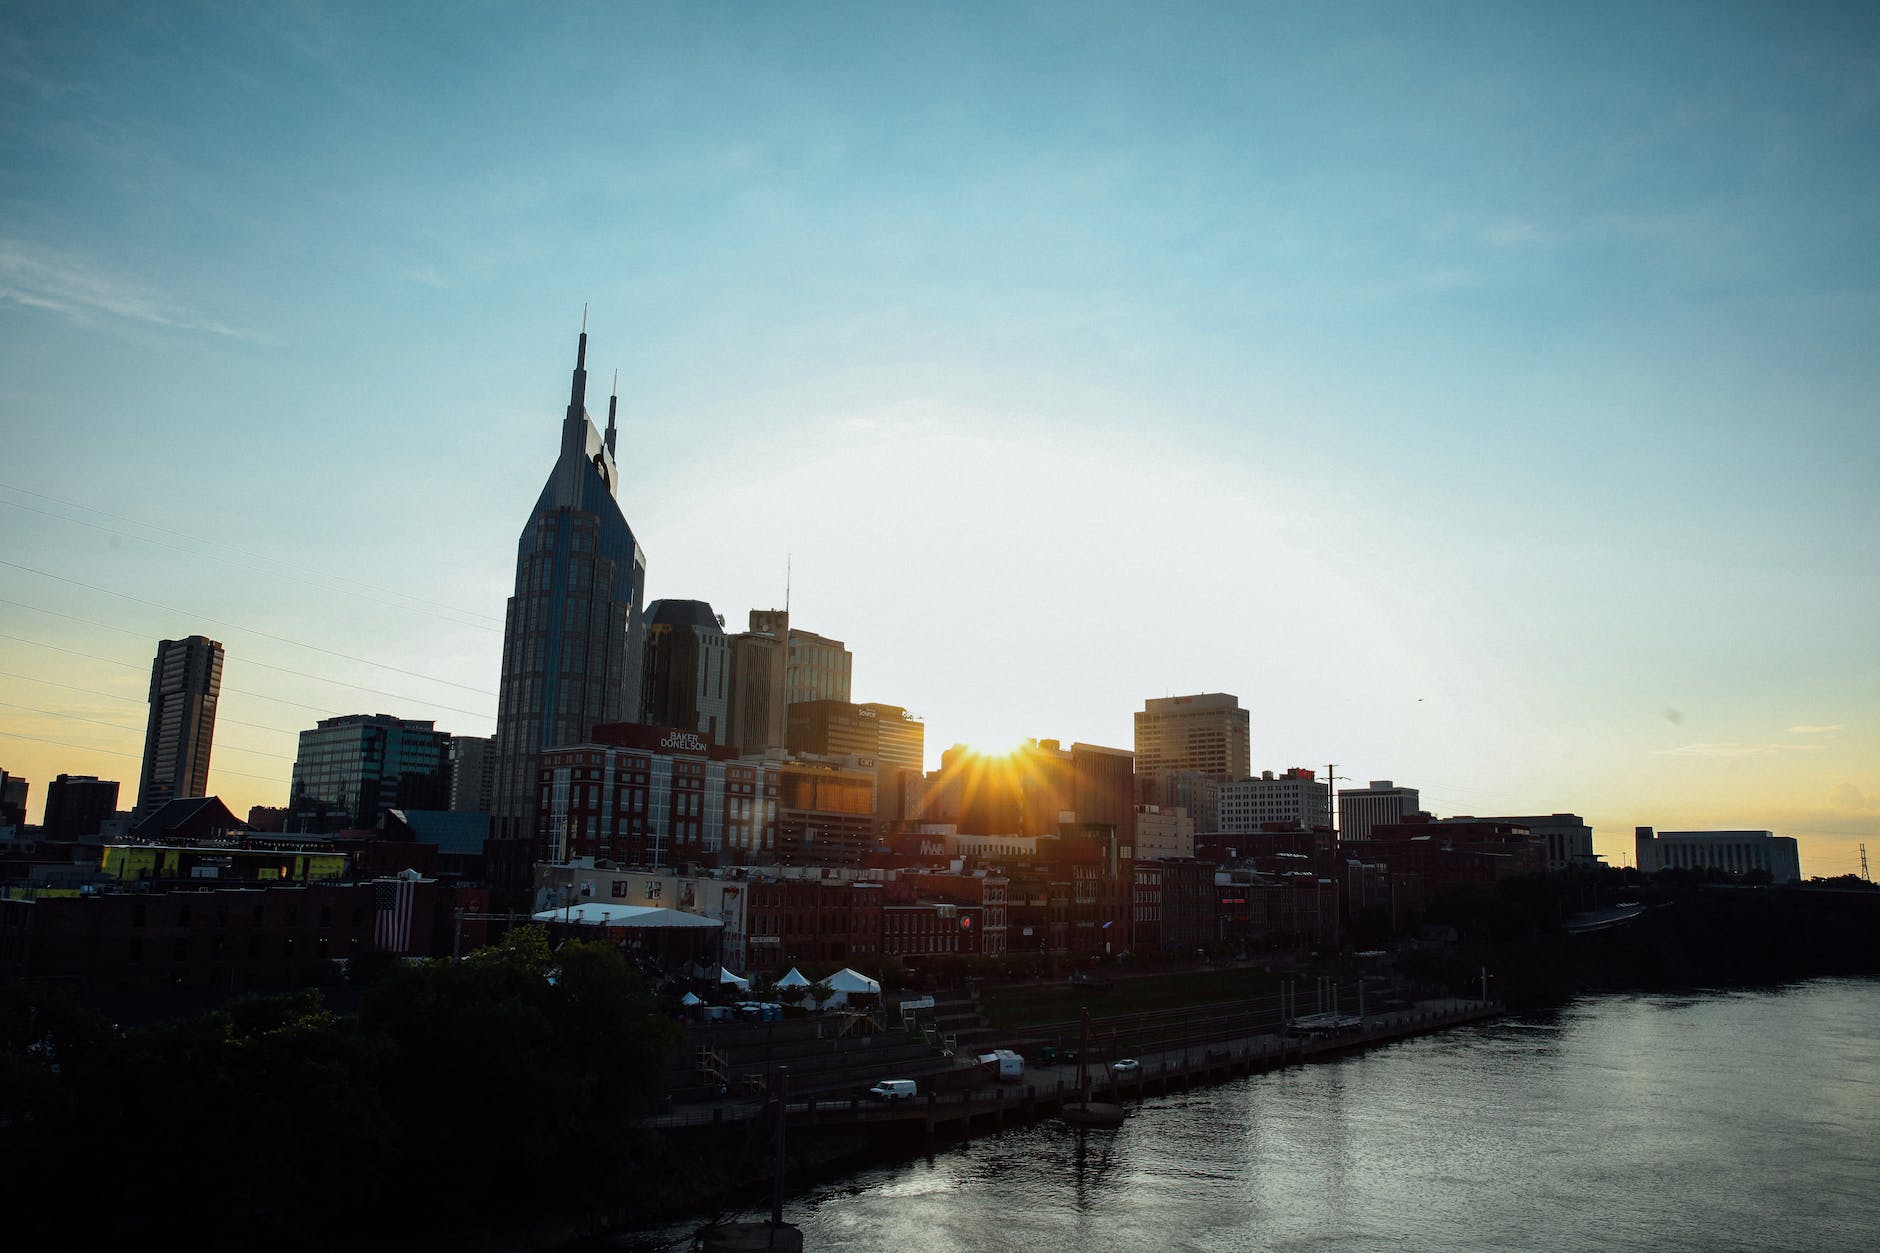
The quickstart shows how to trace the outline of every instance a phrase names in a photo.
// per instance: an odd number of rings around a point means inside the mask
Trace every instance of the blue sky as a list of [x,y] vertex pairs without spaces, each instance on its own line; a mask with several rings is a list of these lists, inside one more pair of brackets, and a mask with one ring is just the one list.
[[731,620],[780,600],[789,559],[797,621],[855,648],[857,694],[926,715],[930,745],[1034,735],[1124,745],[1144,696],[1231,690],[1253,711],[1255,768],[1339,761],[1339,774],[1420,784],[1437,812],[1581,811],[1616,855],[1635,825],[1768,827],[1800,836],[1809,873],[1852,869],[1854,840],[1880,834],[1877,327],[1880,323],[1880,15],[1867,6],[1097,5],[933,6],[171,6],[13,5],[0,26],[0,412],[7,547],[0,640],[0,765],[40,781],[56,769],[134,778],[136,705],[154,639],[204,629],[230,645],[230,713],[255,725],[218,737],[218,787],[240,803],[279,803],[295,726],[368,707],[487,732],[515,535],[548,467],[582,304],[590,304],[595,411],[612,368],[622,370],[624,509],[648,549],[650,595],[706,598]]

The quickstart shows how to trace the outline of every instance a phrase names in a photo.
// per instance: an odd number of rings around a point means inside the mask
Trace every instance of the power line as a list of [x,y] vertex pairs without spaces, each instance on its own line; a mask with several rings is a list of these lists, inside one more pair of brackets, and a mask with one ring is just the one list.
[[[169,528],[113,513],[80,503],[0,482],[1,488],[170,535],[212,548],[221,548],[289,570],[297,570],[323,578],[414,601],[417,605],[402,605],[361,596],[342,587],[322,588],[387,606],[419,612],[418,605],[425,605],[493,623],[502,621],[496,616],[420,597],[395,589],[383,587],[347,576],[319,570]],[[167,548],[194,556],[208,556],[243,569],[255,570],[211,553],[200,553],[131,533],[34,508],[15,501],[0,501],[0,503],[62,521],[69,522]],[[475,623],[457,623],[466,626],[476,626],[480,629],[495,630],[493,626],[485,627]],[[305,580],[311,586],[322,586]]]
[[[135,732],[141,729],[136,726],[116,723],[75,714],[47,710],[0,701],[0,706],[59,719],[85,722],[118,730]],[[246,748],[238,745],[217,742],[214,746],[216,750],[238,751],[292,762],[296,759],[279,754]]]
[[240,631],[263,638],[350,661],[487,696],[497,696],[496,692],[352,655],[274,634],[195,612],[183,610],[107,588],[0,559],[0,565],[153,608]]
[[[57,687],[117,701],[144,706],[148,704],[147,697],[134,697],[87,688],[14,672],[0,671],[0,677],[8,677]],[[298,735],[301,729],[276,727],[227,717],[218,711],[217,720],[219,726],[224,723],[290,735]]]
[[[494,715],[355,684],[266,662],[250,657],[244,656],[238,659],[243,663],[376,695],[487,719]],[[150,638],[148,632],[134,630],[6,598],[0,598],[0,603],[146,640]]]
[[[0,633],[0,639],[6,639],[132,670],[141,673],[147,673],[148,665],[95,655],[7,633]],[[328,717],[341,715],[329,707],[312,705],[272,695],[223,685],[220,691],[224,695],[242,695],[308,710]],[[356,689],[433,708],[446,709],[489,720],[491,715],[451,707],[368,688],[360,687]],[[356,686],[250,660],[243,659],[246,663],[348,687]]]
[[[119,756],[141,761],[142,755],[31,735],[12,731],[0,730],[0,734],[8,737],[109,755]],[[280,776],[265,776],[213,767],[216,773],[274,783],[280,783]]]

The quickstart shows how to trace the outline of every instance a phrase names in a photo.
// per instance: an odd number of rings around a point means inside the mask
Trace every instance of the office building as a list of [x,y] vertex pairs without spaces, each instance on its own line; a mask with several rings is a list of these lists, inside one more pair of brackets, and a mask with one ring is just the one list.
[[517,841],[534,836],[540,755],[543,749],[587,741],[598,724],[630,722],[640,713],[645,557],[617,502],[617,391],[610,403],[605,433],[596,430],[585,409],[587,333],[581,333],[557,461],[519,537],[514,591],[507,608],[495,742],[494,837]]
[[785,676],[785,703],[817,700],[850,701],[852,657],[843,642],[792,627],[788,631]]
[[161,641],[153,663],[149,694],[149,712],[136,811],[141,818],[171,800],[208,795],[208,776],[224,655],[223,645],[200,635],[184,639]]
[[24,826],[30,786],[29,780],[0,769],[0,828],[19,828]]
[[1419,811],[1419,789],[1396,787],[1391,780],[1372,780],[1366,789],[1348,789],[1340,793],[1337,798],[1339,838],[1341,842],[1369,840],[1374,827],[1380,824],[1401,822],[1406,816]]
[[828,700],[798,702],[788,706],[786,741],[789,752],[829,757],[857,757],[871,763],[875,774],[876,818],[883,823],[908,818],[907,779],[921,776],[924,757],[924,723],[901,707],[879,703],[857,704]]
[[1599,863],[1593,848],[1593,831],[1584,818],[1575,814],[1542,815],[1498,817],[1489,820],[1526,826],[1533,835],[1546,841],[1548,852],[1548,869],[1557,871],[1573,866],[1592,866]]
[[1170,775],[1191,771],[1221,782],[1244,778],[1250,773],[1250,718],[1235,696],[1220,692],[1147,700],[1144,709],[1135,714],[1135,771],[1139,786],[1138,800],[1150,804],[1176,804],[1165,792]]
[[731,652],[722,622],[704,601],[663,599],[647,605],[640,723],[690,730],[716,744],[727,743]]
[[1223,783],[1219,787],[1219,833],[1237,834],[1261,831],[1269,822],[1307,829],[1331,827],[1330,787],[1328,783],[1317,781],[1313,770],[1295,767],[1277,775],[1272,771],[1264,771],[1261,776]]
[[749,755],[760,755],[787,745],[787,712],[785,677],[787,656],[788,610],[752,610],[749,614],[749,630],[730,637],[731,664],[731,688],[728,706],[729,728],[725,742]]
[[1635,828],[1636,868],[1647,873],[1670,869],[1711,870],[1739,876],[1757,872],[1767,873],[1774,884],[1795,883],[1801,879],[1797,841],[1792,837],[1781,837],[1765,830],[1656,831],[1649,825]]
[[76,840],[99,835],[106,821],[115,816],[120,787],[119,782],[102,780],[95,777],[60,774],[48,786],[41,833],[49,839]]
[[385,714],[344,716],[320,720],[314,729],[301,732],[292,774],[289,827],[299,833],[371,828],[386,809],[443,810],[449,800],[449,734],[437,731],[432,722],[404,720]]
[[450,762],[448,807],[451,812],[490,814],[492,805],[495,761],[492,737],[478,737],[451,735],[449,743]]

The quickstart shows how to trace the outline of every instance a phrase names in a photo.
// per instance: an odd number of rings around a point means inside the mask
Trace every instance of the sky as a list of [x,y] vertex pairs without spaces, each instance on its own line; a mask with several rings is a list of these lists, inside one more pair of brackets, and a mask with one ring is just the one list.
[[135,5],[15,2],[0,17],[0,767],[32,780],[31,814],[58,771],[135,781],[155,641],[202,632],[228,649],[210,786],[235,808],[285,803],[296,734],[322,716],[379,711],[488,735],[516,540],[552,463],[584,306],[594,414],[620,371],[622,508],[648,553],[647,596],[707,599],[732,627],[789,595],[794,624],[848,642],[857,700],[900,704],[926,720],[927,751],[1035,737],[1129,747],[1144,698],[1230,691],[1251,711],[1253,769],[1334,766],[1341,786],[1392,778],[1439,815],[1580,812],[1614,865],[1630,862],[1632,827],[1768,829],[1799,838],[1804,874],[1852,873],[1880,818],[1880,8],[1825,4]]

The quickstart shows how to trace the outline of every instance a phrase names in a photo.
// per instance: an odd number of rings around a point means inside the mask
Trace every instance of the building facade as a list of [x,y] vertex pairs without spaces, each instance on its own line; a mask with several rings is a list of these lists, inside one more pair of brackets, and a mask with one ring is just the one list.
[[788,707],[786,742],[790,752],[827,756],[852,756],[872,762],[875,775],[876,821],[893,822],[909,817],[906,778],[921,774],[924,756],[924,723],[901,707],[877,703],[854,704],[830,700],[797,702]]
[[492,738],[452,735],[450,739],[449,800],[448,808],[453,812],[490,814],[492,806],[495,762]]
[[730,637],[731,689],[728,710],[730,727],[725,742],[752,756],[785,747],[787,737],[785,676],[787,655],[788,610],[752,610],[749,614],[749,630]]
[[450,734],[436,730],[433,722],[406,720],[384,714],[343,716],[320,720],[314,729],[301,732],[291,783],[288,826],[299,833],[373,827],[383,809],[443,810],[448,807],[450,792]]
[[1338,827],[1340,840],[1370,840],[1373,828],[1379,824],[1400,822],[1408,815],[1419,811],[1419,789],[1396,787],[1391,780],[1372,780],[1366,789],[1348,789],[1338,794],[1337,805],[1339,818]]
[[1793,837],[1780,837],[1766,830],[1657,831],[1651,827],[1635,828],[1636,865],[1640,871],[1651,872],[1668,869],[1713,870],[1735,875],[1766,872],[1775,884],[1800,882],[1798,843]]
[[731,649],[722,624],[706,601],[663,599],[647,605],[640,723],[690,730],[716,744],[728,744],[730,735]]
[[851,701],[852,655],[843,642],[792,627],[788,629],[785,677],[785,698],[787,703],[816,700]]
[[1152,804],[1177,804],[1162,791],[1168,776],[1178,772],[1194,772],[1222,782],[1246,777],[1250,772],[1250,721],[1248,711],[1241,709],[1237,697],[1219,692],[1148,700],[1135,715],[1135,769],[1139,784],[1139,800]]
[[60,774],[48,786],[41,834],[50,839],[75,840],[98,835],[106,821],[115,816],[120,784],[116,781],[105,781],[95,777]]
[[161,640],[153,663],[149,693],[149,709],[136,812],[142,817],[170,800],[208,795],[208,778],[224,652],[222,644],[202,636],[191,636],[182,640]]
[[588,741],[596,725],[630,722],[640,709],[645,557],[617,502],[617,393],[611,401],[605,434],[597,431],[585,410],[587,333],[582,330],[557,461],[519,537],[514,592],[507,605],[495,743],[494,834],[497,839],[527,839],[535,833],[541,751]]
[[1317,781],[1313,770],[1295,767],[1280,774],[1267,770],[1260,776],[1220,784],[1219,793],[1219,833],[1236,834],[1258,831],[1267,823],[1283,823],[1305,828],[1329,827],[1331,823],[1330,787],[1328,783]]

